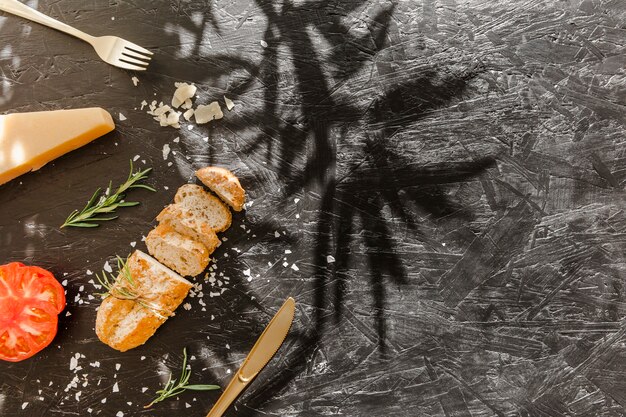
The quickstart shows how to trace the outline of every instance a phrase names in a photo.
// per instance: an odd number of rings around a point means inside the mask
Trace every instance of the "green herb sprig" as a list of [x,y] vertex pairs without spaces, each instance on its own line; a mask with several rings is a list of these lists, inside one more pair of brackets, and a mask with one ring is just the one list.
[[150,168],[133,172],[133,163],[131,159],[130,164],[130,172],[126,181],[118,187],[116,192],[112,194],[112,182],[109,182],[109,187],[101,194],[101,188],[97,189],[87,204],[81,211],[75,210],[70,214],[61,227],[61,228],[68,227],[94,228],[99,226],[98,222],[116,219],[119,216],[110,216],[117,208],[124,207],[131,207],[140,204],[139,202],[130,202],[124,201],[124,193],[129,190],[135,188],[141,188],[156,192],[154,188],[138,182],[146,179],[148,173],[152,170]]
[[105,270],[101,274],[96,274],[97,281],[106,291],[95,294],[105,298],[111,296],[118,299],[127,300],[133,300],[142,307],[151,310],[154,314],[163,319],[168,318],[158,306],[153,303],[145,301],[136,291],[136,286],[129,267],[127,263],[128,258],[125,260],[116,255],[118,272],[122,276],[118,282],[113,274],[108,274]]
[[127,260],[123,260],[121,257],[117,256],[117,265],[119,273],[122,275],[122,279],[124,283],[120,282],[117,286],[113,287],[116,281],[114,274],[109,274],[105,271],[102,271],[102,275],[96,274],[97,282],[107,291],[95,294],[104,298],[111,296],[120,299],[134,300],[140,297],[138,295],[134,290],[135,284],[127,264]]
[[169,375],[168,381],[163,389],[156,391],[157,397],[150,403],[143,408],[148,408],[155,404],[168,398],[176,396],[187,390],[204,391],[221,389],[219,385],[187,385],[192,372],[187,368],[187,358],[186,347],[183,350],[183,362],[181,374],[179,378],[172,381],[172,374]]

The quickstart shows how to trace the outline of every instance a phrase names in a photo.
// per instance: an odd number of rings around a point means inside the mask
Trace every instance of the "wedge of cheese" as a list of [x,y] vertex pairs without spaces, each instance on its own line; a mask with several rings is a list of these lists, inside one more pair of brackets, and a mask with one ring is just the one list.
[[29,171],[37,170],[52,160],[66,153],[76,149],[113,130],[115,126],[111,115],[102,108],[86,108],[80,109],[23,113],[0,115],[0,185],[5,183]]

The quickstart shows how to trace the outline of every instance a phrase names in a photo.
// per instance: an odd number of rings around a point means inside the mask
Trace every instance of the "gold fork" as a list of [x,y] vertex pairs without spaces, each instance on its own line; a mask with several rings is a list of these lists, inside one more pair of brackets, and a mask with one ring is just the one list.
[[142,71],[147,69],[153,53],[146,49],[138,45],[118,37],[112,36],[107,36],[95,37],[56,20],[36,10],[31,8],[16,0],[0,0],[0,10],[28,19],[74,36],[87,42],[92,45],[96,52],[102,60],[112,65],[122,68],[131,70]]

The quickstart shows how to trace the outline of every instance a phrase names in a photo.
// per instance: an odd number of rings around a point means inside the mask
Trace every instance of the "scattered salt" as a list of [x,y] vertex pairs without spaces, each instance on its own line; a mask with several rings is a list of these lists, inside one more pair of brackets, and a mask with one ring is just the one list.
[[119,392],[119,389],[118,382],[115,382],[114,386],[113,384],[112,392]]
[[333,263],[335,262],[335,258],[331,255],[327,255],[327,262],[329,263]]
[[164,144],[163,147],[162,152],[163,158],[165,161],[168,157],[171,150],[170,145],[168,144]]
[[267,48],[268,46],[267,42],[264,40],[262,40],[261,39],[260,44],[263,48]]
[[296,264],[292,264],[291,266],[291,270],[292,269],[295,271],[299,271],[299,269]]
[[120,121],[124,121],[128,119],[121,113],[119,113],[119,119]]
[[138,85],[139,81],[139,79],[135,76],[134,75],[131,79],[135,87]]

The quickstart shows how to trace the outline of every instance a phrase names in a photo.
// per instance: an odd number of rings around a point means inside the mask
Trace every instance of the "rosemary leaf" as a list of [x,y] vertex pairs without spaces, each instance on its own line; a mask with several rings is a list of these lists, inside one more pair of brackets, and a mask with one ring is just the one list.
[[169,398],[177,396],[186,390],[204,391],[220,389],[219,385],[202,385],[204,384],[186,385],[191,375],[191,371],[187,366],[187,356],[186,347],[183,350],[183,363],[180,378],[172,380],[172,375],[171,373],[164,388],[156,391],[157,397],[150,403],[143,408],[148,408],[157,403]]
[[98,188],[82,210],[74,210],[67,218],[61,227],[74,227],[91,228],[98,227],[100,221],[109,221],[117,218],[117,216],[112,217],[98,217],[99,214],[114,212],[117,208],[124,207],[131,207],[140,204],[139,202],[128,202],[124,201],[124,193],[128,190],[135,188],[141,188],[155,192],[154,188],[144,184],[139,183],[147,178],[147,174],[152,170],[149,168],[133,172],[133,163],[131,159],[130,164],[130,171],[127,180],[119,186],[114,194],[112,194],[113,187],[111,181],[102,194],[101,188]]

